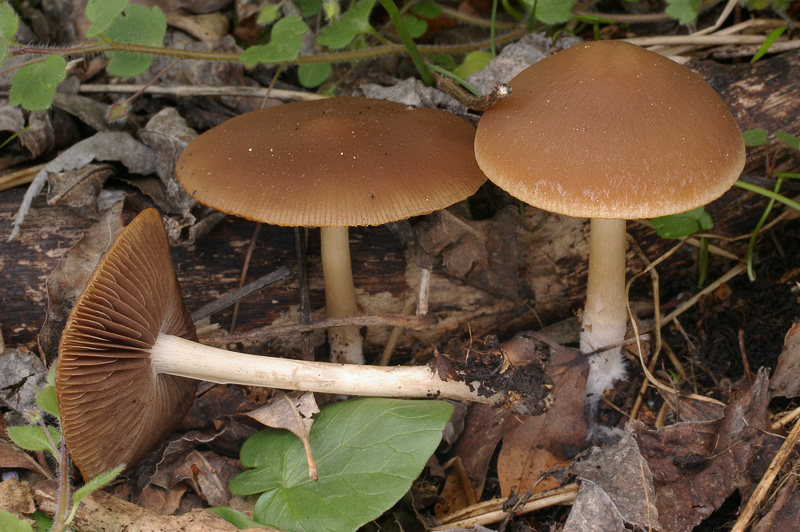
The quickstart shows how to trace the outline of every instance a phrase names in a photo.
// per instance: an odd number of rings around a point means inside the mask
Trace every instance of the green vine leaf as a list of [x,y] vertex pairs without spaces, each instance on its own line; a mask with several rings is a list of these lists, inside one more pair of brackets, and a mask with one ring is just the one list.
[[[53,446],[45,434],[44,429],[38,425],[27,425],[25,426],[15,426],[7,428],[8,436],[16,445],[25,450],[30,451],[42,451],[47,450],[58,459],[58,451]],[[53,442],[58,442],[61,438],[61,432],[55,427],[47,425],[47,430]]]
[[374,28],[370,25],[369,20],[370,14],[375,4],[375,0],[360,0],[343,14],[335,21],[321,29],[316,41],[332,50],[338,50],[344,48],[350,44],[355,37],[362,34],[371,34],[375,32]]
[[423,0],[412,8],[412,12],[416,15],[423,18],[428,19],[432,19],[441,15],[442,11],[442,7],[439,5],[434,3],[429,0]]
[[323,4],[323,0],[294,0],[294,4],[300,9],[302,17],[307,18],[317,14],[322,10]]
[[685,237],[700,231],[707,231],[713,228],[713,220],[710,214],[705,211],[703,207],[699,207],[690,211],[684,213],[661,217],[650,219],[659,237],[672,239]]
[[226,521],[240,529],[253,528],[268,528],[267,526],[256,522],[251,519],[244,514],[238,511],[225,506],[218,507],[212,507],[207,509],[214,513]]
[[301,64],[298,68],[298,81],[306,88],[312,89],[317,87],[328,79],[332,72],[332,67],[330,63],[316,63],[312,64]]
[[0,64],[7,58],[9,46],[13,42],[19,27],[19,19],[14,9],[7,3],[2,3],[0,6]]
[[[131,4],[124,11],[123,15],[115,20],[113,24],[104,34],[109,39],[123,43],[153,46],[162,46],[167,27],[166,17],[159,7],[155,6],[151,10],[144,6],[136,4]],[[136,76],[147,70],[153,62],[153,55],[127,52],[106,52],[111,60],[106,69],[112,75],[123,77],[131,77]]]
[[43,61],[30,64],[19,69],[13,78],[9,95],[9,102],[11,106],[21,105],[27,110],[34,111],[48,109],[52,103],[57,86],[66,78],[66,62],[61,56],[51,55]]
[[258,45],[252,46],[243,52],[240,57],[240,61],[247,67],[253,67],[260,63],[276,63],[292,61],[297,58],[302,46],[302,35],[308,30],[308,26],[303,22],[301,16],[290,16],[277,21],[273,27],[270,42],[266,45]]
[[265,429],[250,437],[242,447],[240,457],[243,465],[254,468],[239,475],[230,482],[229,489],[235,495],[261,494],[254,508],[254,520],[290,532],[349,532],[378,517],[398,501],[408,490],[440,442],[442,431],[452,413],[452,406],[445,402],[370,398],[351,400],[327,406],[316,416],[310,435],[310,446],[316,461],[319,481],[309,480],[307,460],[301,441],[286,430]]
[[403,18],[404,24],[411,37],[416,39],[420,37],[424,34],[427,29],[428,25],[426,21],[415,16],[409,15],[404,15]]
[[769,143],[767,131],[763,129],[751,129],[743,132],[743,136],[746,147],[753,147],[765,145]]
[[574,0],[524,0],[524,3],[532,7],[535,5],[535,18],[544,23],[550,25],[564,24],[573,18],[572,9],[574,5]]
[[256,23],[259,25],[267,25],[271,24],[277,20],[280,16],[280,5],[276,4],[268,4],[263,7],[258,16]]
[[0,509],[0,530],[7,532],[33,532],[33,527],[28,523],[19,519],[11,513],[4,510]]
[[680,24],[684,25],[696,19],[699,12],[700,0],[667,0],[668,5],[665,11],[670,16],[675,19],[677,19]]
[[470,75],[481,70],[490,62],[492,58],[491,53],[481,50],[471,52],[465,56],[462,64],[457,67],[453,70],[453,74],[465,80]]
[[787,146],[795,150],[800,150],[800,139],[797,137],[788,133],[782,131],[778,131],[774,133],[777,140],[778,140]]
[[87,37],[92,38],[106,31],[112,24],[116,18],[120,15],[127,5],[129,0],[89,0],[86,7],[86,15],[91,24],[87,32]]

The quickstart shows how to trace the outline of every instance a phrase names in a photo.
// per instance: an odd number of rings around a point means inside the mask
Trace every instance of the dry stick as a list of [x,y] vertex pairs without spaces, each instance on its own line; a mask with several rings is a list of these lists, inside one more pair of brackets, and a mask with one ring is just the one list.
[[[745,271],[747,266],[741,262],[734,267],[693,297],[665,317],[658,326],[659,313],[657,307],[655,312],[658,329],[662,326],[667,324],[691,307],[705,294],[712,292],[722,284]],[[631,320],[636,340],[639,358],[646,377],[654,386],[666,392],[673,393],[673,389],[665,385],[655,378],[644,363],[643,351],[641,344],[641,337],[636,320]],[[626,286],[626,294],[628,294],[632,283],[638,276],[642,275],[659,264],[674,251],[677,247],[660,257],[644,270],[632,278]],[[678,394],[681,397],[714,404],[725,405],[721,401],[695,394]],[[656,349],[660,349],[661,337],[659,333],[656,337],[657,344]],[[630,314],[629,296],[625,295],[628,302],[628,310]]]
[[[632,324],[636,319],[630,309],[630,301],[628,296],[631,285],[638,277],[649,271],[651,278],[653,290],[654,324],[653,329],[656,339],[656,346],[652,354],[647,370],[652,373],[655,369],[661,349],[662,340],[660,329],[660,301],[659,278],[657,271],[655,267],[641,249],[636,241],[626,232],[626,236],[645,265],[645,270],[631,278],[626,287],[626,303]],[[648,381],[646,378],[642,383],[629,416],[629,422],[635,421],[644,398],[644,394],[648,387]],[[665,254],[662,259],[673,254],[680,247],[682,243],[680,243]],[[637,346],[639,349],[640,358],[644,367],[640,345],[637,339]]]
[[[256,243],[263,224],[257,221],[245,256],[245,260],[242,268],[239,285],[239,290],[244,286],[250,262],[254,249]],[[236,323],[241,300],[242,299],[235,301],[229,331],[230,335],[234,333]]]
[[798,407],[793,410],[789,412],[784,414],[771,424],[771,428],[774,430],[781,428],[787,425],[792,421],[800,416],[800,407]]
[[[400,326],[395,326],[392,330],[379,360],[375,363],[378,365],[388,365],[401,333],[403,332],[404,328]],[[402,315],[410,315],[415,305],[414,298],[408,298],[402,310]]]
[[[255,97],[264,98],[268,92],[272,98],[282,100],[310,101],[329,98],[328,96],[300,91],[276,89],[269,90],[268,88],[256,87],[227,87],[199,85],[195,86],[152,86],[144,89],[144,94],[165,95],[179,97],[206,96],[224,96]],[[79,86],[79,93],[133,93],[143,89],[145,85],[122,84],[118,85],[96,84],[87,84]]]
[[439,321],[433,313],[422,316],[395,314],[378,314],[374,315],[364,315],[348,316],[319,320],[309,323],[302,323],[280,326],[268,326],[241,333],[219,337],[210,337],[202,339],[205,345],[223,345],[233,342],[249,341],[283,335],[295,334],[333,327],[350,326],[397,326],[415,330],[423,330],[435,326]]
[[44,167],[46,163],[21,169],[10,173],[0,177],[0,191],[6,190],[18,186],[31,183],[35,177]]
[[[767,35],[727,35],[675,36],[668,36],[646,37],[622,39],[626,41],[641,46],[649,46],[659,44],[671,45],[678,44],[692,44],[709,46],[731,44],[762,44],[766,39]],[[786,38],[781,38],[776,42],[786,42]]]
[[[463,528],[472,528],[476,525],[486,525],[503,520],[508,513],[502,509],[508,498],[501,498],[487,501],[455,512],[437,521],[437,526],[430,530],[447,530]],[[541,509],[558,505],[572,504],[578,491],[578,486],[575,482],[567,485],[533,495],[530,500],[515,510],[517,515],[523,515]]]
[[[300,295],[299,316],[300,323],[307,324],[311,322],[310,288],[308,283],[307,268],[307,237],[308,233],[306,228],[294,227],[295,242],[298,265],[298,290]],[[314,360],[314,351],[313,340],[309,331],[301,333],[302,356],[304,360]]]
[[288,278],[290,274],[290,270],[285,266],[268,274],[261,277],[239,289],[235,290],[224,295],[212,302],[197,309],[191,313],[191,319],[196,322],[212,314],[220,311],[232,305],[236,302],[259,290]]
[[763,476],[750,498],[746,506],[739,516],[731,532],[744,532],[749,525],[750,521],[757,511],[768,494],[772,484],[790,455],[793,451],[800,438],[800,423],[796,423],[779,450],[773,459],[767,471]]

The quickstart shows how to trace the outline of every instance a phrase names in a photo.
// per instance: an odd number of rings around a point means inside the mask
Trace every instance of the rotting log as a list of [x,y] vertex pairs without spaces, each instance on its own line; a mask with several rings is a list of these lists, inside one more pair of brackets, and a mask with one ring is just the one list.
[[[534,233],[519,227],[508,229],[512,234],[487,234],[487,239],[511,240],[518,238],[521,245],[520,296],[515,300],[501,299],[434,269],[429,308],[440,318],[434,330],[402,333],[399,350],[415,351],[492,326],[506,331],[567,318],[582,306],[585,287],[588,226],[584,220],[552,215]],[[0,328],[7,345],[32,344],[44,320],[47,302],[44,282],[62,254],[84,233],[91,223],[65,208],[47,207],[42,197],[36,200],[16,241],[5,240],[24,191],[19,188],[0,193],[0,244]],[[754,63],[729,66],[710,62],[693,62],[688,65],[702,73],[728,104],[744,129],[756,128],[800,134],[800,120],[795,106],[800,97],[800,50]],[[407,299],[416,296],[420,268],[406,261],[404,245],[384,226],[355,229],[351,234],[355,281],[360,304],[366,313],[399,313]],[[173,250],[188,308],[194,309],[237,287],[242,262],[253,227],[252,223],[230,217],[194,246]],[[239,310],[238,331],[297,322],[297,276],[293,277],[245,300]],[[708,207],[715,220],[714,233],[729,237],[750,233],[766,202],[753,194],[735,188]],[[248,279],[254,279],[286,264],[295,269],[293,230],[266,226],[254,254]],[[652,230],[632,221],[627,228],[651,261],[672,247],[674,242],[657,238]],[[318,234],[312,231],[309,243],[309,270],[313,309],[321,309],[324,304],[318,254]],[[300,348],[298,338],[266,339],[260,351],[283,354]],[[378,355],[389,334],[388,327],[371,327],[365,340],[370,356]],[[764,177],[764,147],[750,150],[746,172],[756,177]],[[800,158],[787,149],[781,149],[777,160],[778,170],[797,171]],[[684,270],[691,263],[693,251],[688,246],[662,267]],[[628,255],[629,272],[641,271],[642,263],[631,249]],[[542,216],[541,210],[526,208],[527,226],[533,226]],[[224,328],[230,322],[230,309],[211,317]],[[536,313],[528,312],[511,322],[509,318],[531,301]],[[741,256],[744,243],[725,245]],[[325,340],[319,331],[313,336],[318,347]]]

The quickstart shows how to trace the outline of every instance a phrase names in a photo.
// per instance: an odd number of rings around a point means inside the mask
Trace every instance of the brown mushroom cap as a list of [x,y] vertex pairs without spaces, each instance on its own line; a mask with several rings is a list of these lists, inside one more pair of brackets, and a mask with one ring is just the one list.
[[160,332],[196,340],[195,329],[182,300],[160,216],[155,209],[146,209],[126,227],[101,260],[74,308],[61,339],[57,366],[56,387],[64,437],[74,462],[87,480],[122,463],[131,464],[140,459],[174,430],[186,414],[194,399],[196,381],[180,377],[156,374],[149,358],[149,351]]
[[393,102],[363,98],[334,98],[323,100],[292,103],[250,112],[227,121],[197,137],[183,151],[176,166],[176,174],[183,187],[200,203],[230,214],[275,225],[322,227],[377,225],[442,209],[473,194],[486,179],[474,159],[473,146],[475,130],[469,123],[447,112],[425,108],[413,108]]
[[668,59],[623,41],[601,41],[576,45],[532,65],[509,82],[514,92],[485,113],[479,124],[475,144],[476,159],[489,179],[518,199],[544,210],[577,217],[628,219],[654,217],[684,212],[705,204],[722,195],[737,180],[745,163],[745,148],[740,128],[720,97],[698,75]]

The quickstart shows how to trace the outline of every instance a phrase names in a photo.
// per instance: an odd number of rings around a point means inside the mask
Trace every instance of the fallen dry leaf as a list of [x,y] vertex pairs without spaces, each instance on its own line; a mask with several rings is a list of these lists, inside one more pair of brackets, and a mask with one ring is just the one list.
[[778,359],[777,365],[769,384],[769,389],[772,397],[796,397],[800,396],[800,322],[793,325],[787,333],[784,340],[784,346]]
[[775,495],[768,512],[753,526],[752,532],[796,532],[800,518],[800,489],[798,489],[798,483],[796,470],[786,477],[785,481]]
[[124,221],[122,216],[123,202],[106,211],[101,217],[78,242],[63,255],[58,265],[46,280],[48,299],[47,315],[38,337],[39,345],[47,360],[56,360],[58,345],[69,314],[101,257],[124,226]]
[[683,422],[656,430],[648,430],[638,421],[632,425],[634,435],[653,475],[659,519],[664,528],[672,532],[689,532],[722,505],[734,491],[739,490],[744,500],[759,478],[772,454],[766,450],[781,440],[769,432],[769,415],[767,408],[769,401],[767,373],[762,369],[747,392],[726,407],[722,418],[704,422]]
[[102,164],[92,163],[78,169],[49,173],[48,178],[49,187],[47,197],[48,205],[62,205],[70,207],[83,217],[97,220],[99,216],[98,199],[105,181],[115,173],[114,167],[108,164]]
[[17,235],[33,200],[41,191],[47,180],[48,172],[59,172],[80,168],[94,161],[119,161],[132,173],[147,175],[156,171],[156,160],[152,150],[125,132],[112,132],[108,131],[98,133],[77,143],[65,150],[43,168],[37,175],[27,190],[14,221],[12,233],[9,238],[10,241]]
[[659,522],[659,513],[655,505],[656,498],[653,486],[653,478],[647,463],[640,453],[629,425],[621,440],[612,446],[601,449],[594,446],[589,457],[575,464],[572,470],[581,480],[578,494],[564,528],[564,532],[627,530],[626,526],[632,525],[637,528],[656,531],[663,530]]
[[[509,423],[503,442],[497,465],[502,497],[508,497],[513,489],[518,494],[524,493],[541,477],[560,465],[564,465],[584,448],[587,427],[584,411],[582,391],[585,387],[588,366],[585,362],[585,357],[575,350],[562,349],[553,351],[546,365],[546,371],[551,377],[555,385],[553,406],[541,416],[529,417],[520,417]],[[550,478],[542,480],[536,487],[533,494],[560,486],[560,480]]]

